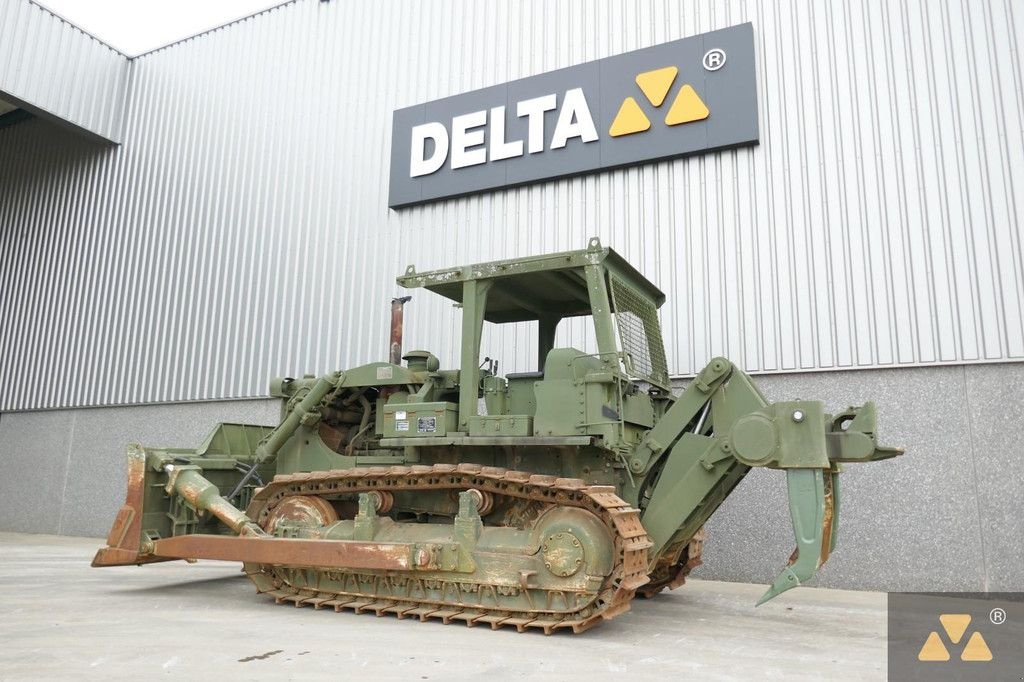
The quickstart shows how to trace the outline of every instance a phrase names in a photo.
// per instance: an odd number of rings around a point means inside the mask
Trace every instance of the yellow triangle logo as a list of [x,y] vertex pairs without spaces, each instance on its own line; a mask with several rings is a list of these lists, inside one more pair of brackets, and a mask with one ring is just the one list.
[[971,636],[960,657],[962,661],[991,661],[993,657],[992,653],[980,632],[975,631]]
[[937,632],[932,631],[929,635],[925,643],[918,654],[918,661],[948,661],[950,657]]
[[636,76],[635,81],[652,105],[656,107],[660,106],[664,101],[678,73],[678,69],[675,65],[645,72]]
[[615,137],[627,135],[648,130],[652,124],[633,97],[627,97],[623,102],[616,116],[613,121],[609,131],[610,136]]
[[939,619],[945,631],[953,644],[958,644],[971,621],[971,615],[967,614],[941,614]]
[[690,84],[685,84],[678,93],[665,119],[666,125],[672,126],[705,119],[709,116],[710,111]]

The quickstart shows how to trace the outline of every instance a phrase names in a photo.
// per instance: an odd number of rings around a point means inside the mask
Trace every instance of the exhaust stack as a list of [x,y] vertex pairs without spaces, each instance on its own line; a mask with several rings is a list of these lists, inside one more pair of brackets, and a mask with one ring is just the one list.
[[402,361],[402,344],[403,336],[404,304],[411,300],[411,295],[392,299],[391,304],[390,352],[389,361],[391,364],[400,365]]

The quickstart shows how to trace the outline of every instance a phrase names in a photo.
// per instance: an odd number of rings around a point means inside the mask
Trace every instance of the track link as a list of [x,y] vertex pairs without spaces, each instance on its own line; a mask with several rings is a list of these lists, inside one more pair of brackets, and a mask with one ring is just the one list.
[[[289,571],[266,565],[246,564],[245,570],[259,592],[268,594],[280,603],[382,615],[393,614],[399,618],[416,617],[422,621],[437,619],[447,623],[461,621],[470,626],[485,622],[495,629],[511,625],[521,632],[540,628],[547,634],[567,627],[579,633],[628,610],[636,591],[648,582],[647,550],[652,544],[640,520],[639,512],[617,496],[614,487],[589,485],[580,479],[563,478],[466,463],[454,465],[374,467],[324,471],[278,476],[255,495],[246,513],[262,525],[280,502],[294,495],[327,496],[374,491],[426,490],[475,488],[496,495],[543,502],[552,506],[576,507],[587,510],[602,520],[612,535],[616,552],[613,567],[593,600],[578,608],[571,606],[565,594],[554,590],[547,591],[546,603],[528,611],[502,608],[500,596],[492,589],[467,590],[461,585],[443,600],[419,600],[412,595],[418,578],[411,574],[388,572],[342,572],[351,578],[344,590],[327,592],[289,584]],[[303,570],[336,576],[339,571],[319,571],[312,567]],[[561,601],[562,611],[551,609]]]

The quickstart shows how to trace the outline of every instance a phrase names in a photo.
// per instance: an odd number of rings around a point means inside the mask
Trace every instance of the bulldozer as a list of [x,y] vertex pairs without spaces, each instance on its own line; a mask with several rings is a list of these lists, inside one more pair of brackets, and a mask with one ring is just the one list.
[[[260,592],[283,604],[529,630],[582,632],[629,609],[632,599],[679,587],[701,560],[704,524],[753,467],[784,469],[796,549],[759,604],[811,579],[837,545],[841,464],[887,459],[903,452],[876,443],[876,408],[871,402],[830,415],[820,400],[768,401],[745,372],[723,357],[714,357],[677,395],[673,393],[658,316],[666,295],[618,254],[593,237],[585,249],[423,272],[411,266],[396,282],[407,289],[427,289],[462,308],[459,367],[446,370],[429,350],[402,351],[405,297],[393,300],[389,359],[323,375],[273,379],[269,392],[283,401],[278,425],[222,424],[196,449],[128,446],[128,493],[92,566],[101,567],[203,559],[237,561]],[[481,358],[483,324],[537,323],[537,370],[501,375],[494,360]],[[554,346],[560,321],[585,317],[597,351]]]

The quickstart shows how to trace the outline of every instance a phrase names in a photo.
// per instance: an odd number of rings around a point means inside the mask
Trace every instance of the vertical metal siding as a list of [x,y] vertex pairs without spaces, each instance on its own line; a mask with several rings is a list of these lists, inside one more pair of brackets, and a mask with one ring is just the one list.
[[[410,262],[422,269],[578,247],[594,233],[624,254],[670,295],[662,314],[671,371],[690,374],[719,353],[752,371],[771,372],[1024,359],[1024,271],[1020,231],[1024,206],[1024,86],[1021,51],[1024,11],[1012,0],[822,4],[799,0],[711,2],[427,2],[351,3],[300,0],[134,60],[122,147],[96,151],[38,121],[0,131],[0,350],[0,409],[10,409],[260,396],[272,375],[318,372],[386,357],[388,298],[400,293],[393,280]],[[391,113],[394,109],[750,20],[755,24],[762,145],[392,211],[386,208]],[[430,294],[415,294],[406,321],[406,347],[428,347],[452,364],[459,335],[459,312]],[[509,370],[533,368],[535,344],[529,325],[486,332],[485,351]],[[581,325],[565,325],[560,341],[585,347],[589,334]]]
[[45,112],[105,139],[116,142],[121,140],[123,110],[128,79],[129,61],[126,57],[41,7],[27,0],[0,0],[0,91],[32,108]]

